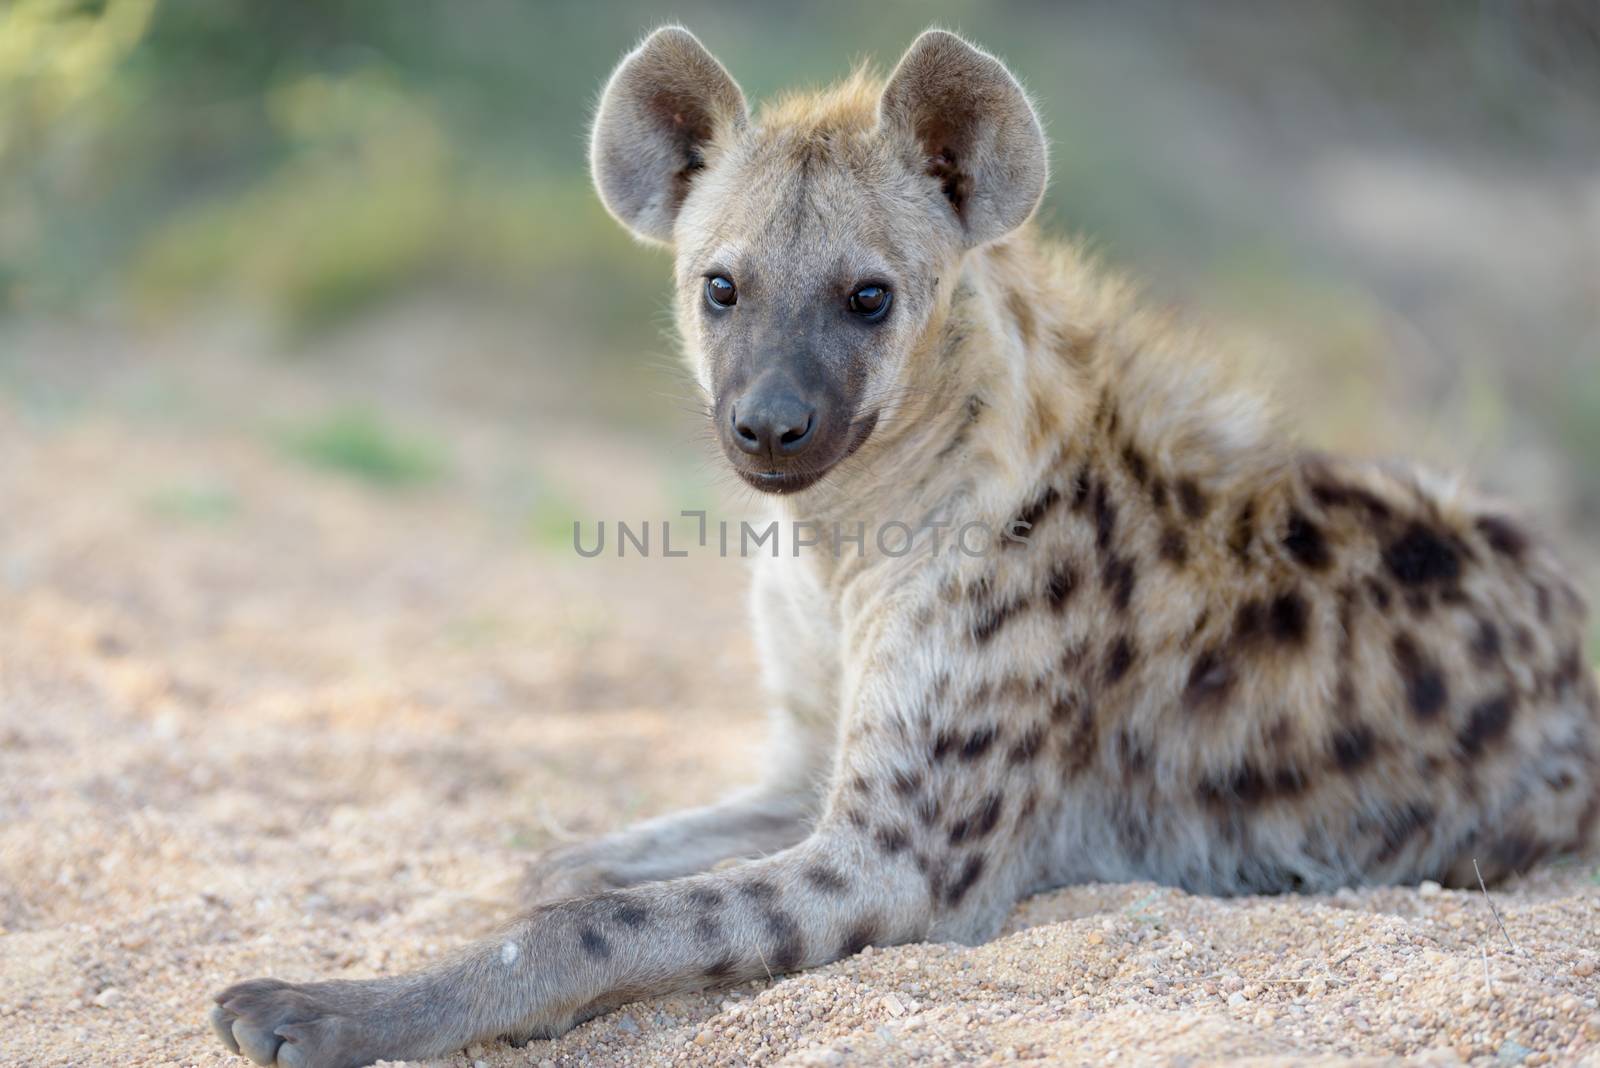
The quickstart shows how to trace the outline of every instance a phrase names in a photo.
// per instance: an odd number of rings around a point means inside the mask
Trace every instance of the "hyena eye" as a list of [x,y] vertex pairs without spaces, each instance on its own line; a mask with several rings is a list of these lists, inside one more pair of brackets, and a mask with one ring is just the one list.
[[714,309],[722,310],[734,306],[737,302],[737,290],[733,282],[725,276],[718,275],[707,278],[705,288],[706,298]]
[[885,287],[874,285],[866,285],[856,290],[849,298],[849,307],[852,312],[869,321],[880,321],[888,312],[892,299],[892,292]]

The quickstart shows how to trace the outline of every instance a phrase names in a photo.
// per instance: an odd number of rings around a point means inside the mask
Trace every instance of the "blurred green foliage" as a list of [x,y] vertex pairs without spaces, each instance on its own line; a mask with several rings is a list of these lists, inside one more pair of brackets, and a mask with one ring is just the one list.
[[438,479],[449,467],[448,452],[439,443],[399,429],[368,410],[344,410],[284,435],[284,444],[292,454],[312,466],[353,476],[370,484],[387,488],[398,488],[418,485]]
[[233,519],[240,510],[241,504],[236,494],[230,489],[221,486],[183,483],[162,487],[151,493],[146,500],[147,506],[152,513],[164,519],[197,524],[218,524]]
[[[500,293],[561,318],[600,289],[611,306],[660,307],[660,261],[636,254],[586,191],[583,132],[598,81],[625,48],[666,15],[642,0],[566,4],[483,0],[12,0],[0,9],[0,313],[83,309],[109,300],[148,314],[222,300],[261,306],[297,333],[328,327],[409,286],[447,284]],[[1145,258],[1183,256],[1200,263],[1236,240],[1278,244],[1245,197],[1225,205],[1120,132],[1182,102],[1168,91],[1187,77],[1270,108],[1280,87],[1270,72],[1290,69],[1305,87],[1321,79],[1390,108],[1391,121],[1448,130],[1466,115],[1512,139],[1560,121],[1561,109],[1528,100],[1526,64],[1494,29],[1494,8],[1437,1],[1399,5],[1364,2],[1264,19],[1249,3],[1076,5],[1067,10],[1023,0],[883,0],[869,11],[835,0],[807,5],[740,5],[692,0],[671,13],[702,32],[754,96],[835,76],[864,54],[889,64],[917,29],[935,22],[967,29],[1012,58],[1043,102],[1058,146],[1054,207],[1068,225]],[[649,314],[599,317],[623,341],[654,335]],[[1407,111],[1393,102],[1427,98],[1430,79],[1455,104]]]

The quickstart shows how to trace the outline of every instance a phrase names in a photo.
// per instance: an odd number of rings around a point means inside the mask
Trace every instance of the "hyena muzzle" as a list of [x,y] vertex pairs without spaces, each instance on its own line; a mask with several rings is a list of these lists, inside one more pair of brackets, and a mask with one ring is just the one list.
[[[1600,694],[1582,651],[1585,604],[1549,551],[1521,522],[1442,479],[1294,451],[1254,399],[1223,381],[1192,336],[1139,309],[1128,285],[1027,225],[1046,187],[1046,142],[1028,98],[998,60],[944,31],[921,35],[885,82],[862,73],[823,93],[784,99],[752,116],[736,83],[687,31],[667,27],[626,57],[607,85],[592,132],[592,176],[606,207],[636,235],[674,248],[679,330],[729,464],[793,521],[947,533],[943,551],[892,551],[878,538],[758,563],[753,602],[777,738],[765,783],[709,808],[666,817],[551,855],[535,870],[530,907],[499,934],[414,975],[365,980],[239,983],[218,994],[211,1018],[224,1044],[264,1065],[331,1068],[443,1054],[478,1039],[548,1037],[631,999],[818,966],[873,944],[990,938],[1019,897],[1071,881],[1149,879],[1210,893],[1318,892],[1349,884],[1504,877],[1550,854],[1590,846],[1600,802]],[[953,551],[949,531],[1009,531],[979,551]]]

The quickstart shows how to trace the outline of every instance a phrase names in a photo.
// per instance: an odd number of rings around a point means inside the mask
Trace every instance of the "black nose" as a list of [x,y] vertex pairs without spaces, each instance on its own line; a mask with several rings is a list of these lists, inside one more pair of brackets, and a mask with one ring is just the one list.
[[773,458],[795,456],[804,451],[815,438],[816,409],[792,393],[778,392],[747,396],[733,407],[731,417],[734,440],[740,449],[751,455]]

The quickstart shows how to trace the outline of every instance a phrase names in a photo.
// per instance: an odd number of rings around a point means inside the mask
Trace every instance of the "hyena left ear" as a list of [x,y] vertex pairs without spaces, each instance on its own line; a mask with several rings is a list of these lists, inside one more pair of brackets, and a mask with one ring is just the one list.
[[885,131],[901,140],[909,164],[939,181],[969,248],[999,238],[1025,222],[1042,199],[1048,171],[1046,143],[1040,123],[1022,88],[1001,62],[954,34],[940,30],[928,30],[913,43],[890,78],[880,102],[880,122]]
[[748,113],[743,93],[728,73],[691,33],[679,26],[659,28],[621,62],[603,92],[592,131],[590,162],[593,181],[608,212],[639,237],[670,244],[675,221],[695,172],[703,167],[705,152],[713,142],[745,127]]

